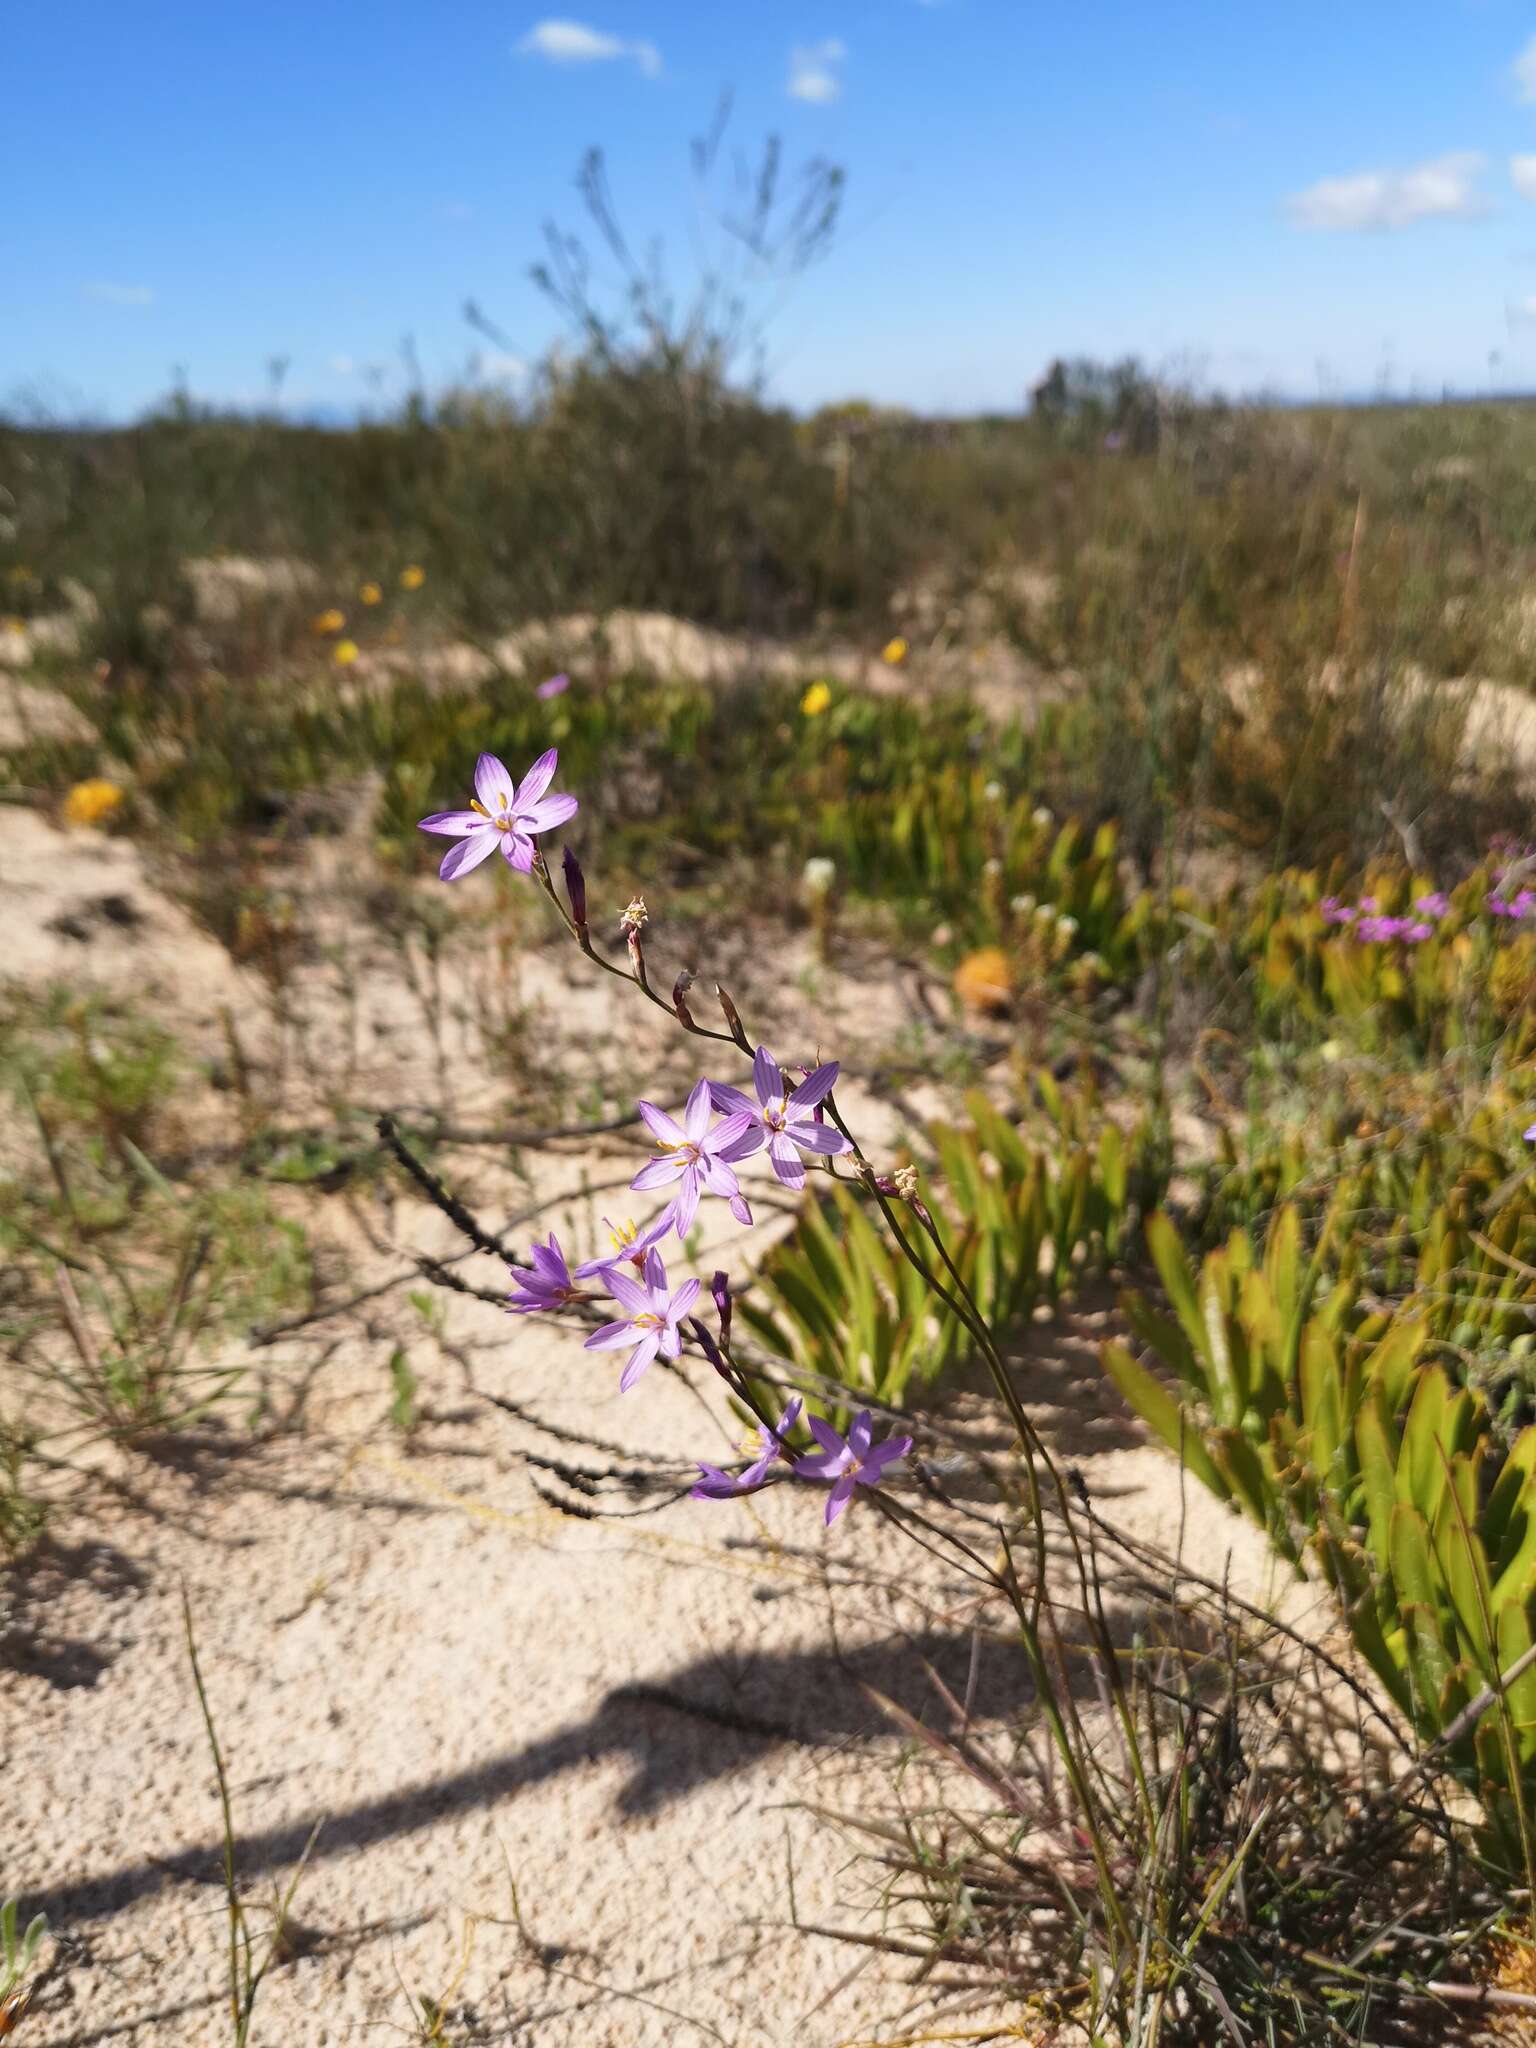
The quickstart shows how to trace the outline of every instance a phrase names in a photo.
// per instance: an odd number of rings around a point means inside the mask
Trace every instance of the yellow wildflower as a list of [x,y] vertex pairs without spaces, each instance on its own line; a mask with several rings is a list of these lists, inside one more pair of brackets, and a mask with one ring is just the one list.
[[415,591],[421,588],[425,580],[425,570],[418,565],[412,564],[403,569],[400,578],[401,587],[408,591]]
[[904,661],[909,651],[907,639],[898,635],[889,640],[882,650],[881,659],[890,666],[898,665]]
[[121,787],[103,778],[90,778],[73,786],[64,798],[63,815],[68,824],[87,827],[99,825],[112,816],[122,805],[125,793]]
[[312,621],[312,629],[316,634],[325,635],[339,633],[346,624],[345,615],[341,610],[333,607],[320,612]]
[[358,594],[360,601],[366,606],[374,606],[380,603],[382,599],[382,590],[378,583],[371,581],[367,581],[360,586]]
[[802,697],[800,708],[803,714],[808,717],[818,716],[827,710],[832,700],[831,690],[826,680],[817,680],[809,686]]
[[343,639],[337,642],[333,650],[333,661],[338,665],[344,666],[352,664],[358,659],[359,649],[356,643],[349,639]]
[[970,954],[959,963],[952,978],[955,993],[967,1008],[986,1014],[997,1014],[1007,1010],[1011,997],[1011,979],[1007,957],[998,948],[984,948]]

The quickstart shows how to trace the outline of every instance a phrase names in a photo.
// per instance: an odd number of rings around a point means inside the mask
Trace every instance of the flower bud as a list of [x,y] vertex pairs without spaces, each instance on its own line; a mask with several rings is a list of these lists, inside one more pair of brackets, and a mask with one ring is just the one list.
[[721,1343],[728,1348],[730,1341],[733,1306],[727,1273],[723,1270],[716,1270],[711,1277],[710,1290],[719,1315]]
[[573,920],[578,930],[584,932],[587,924],[586,892],[583,871],[571,847],[567,844],[563,847],[562,858],[563,872]]
[[686,996],[695,979],[693,971],[685,967],[679,973],[674,984],[671,1000],[674,1011],[681,1023],[689,1029],[697,1028],[687,1005]]
[[720,985],[716,983],[715,992],[728,1028],[737,1043],[750,1049],[742,1023],[733,1001],[728,992]]

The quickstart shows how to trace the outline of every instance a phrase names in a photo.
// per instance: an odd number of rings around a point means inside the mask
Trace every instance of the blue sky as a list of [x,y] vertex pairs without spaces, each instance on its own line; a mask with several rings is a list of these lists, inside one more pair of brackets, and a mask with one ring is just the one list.
[[557,320],[526,278],[545,216],[578,219],[571,177],[586,144],[604,145],[621,214],[637,240],[660,234],[684,283],[697,222],[686,146],[732,87],[734,142],[751,149],[774,130],[792,158],[824,152],[848,169],[848,204],[838,248],[778,304],[766,337],[773,390],[799,407],[854,394],[941,411],[1015,406],[1052,353],[1135,354],[1229,390],[1347,391],[1536,386],[1536,0],[1197,0],[811,0],[749,5],[742,0],[571,0],[570,13],[470,0],[262,0],[33,1],[7,18],[5,120],[0,132],[0,399],[31,394],[56,411],[125,415],[165,391],[179,370],[198,397],[255,401],[271,356],[289,357],[287,400],[298,408],[379,403],[401,388],[400,340],[410,334],[431,383],[460,371],[477,344],[460,311],[473,296],[508,336],[508,360],[483,366],[509,378],[553,338]]

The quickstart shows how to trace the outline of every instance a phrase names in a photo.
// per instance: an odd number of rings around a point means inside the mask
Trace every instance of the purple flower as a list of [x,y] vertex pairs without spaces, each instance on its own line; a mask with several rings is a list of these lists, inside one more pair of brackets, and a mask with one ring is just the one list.
[[1435,890],[1414,900],[1414,908],[1427,918],[1438,918],[1448,914],[1450,907],[1450,899],[1444,892]]
[[649,1101],[638,1103],[641,1116],[662,1149],[661,1155],[645,1164],[630,1185],[634,1191],[643,1191],[679,1182],[678,1192],[664,1215],[681,1240],[686,1237],[705,1191],[726,1200],[739,1223],[750,1224],[752,1215],[730,1162],[755,1148],[749,1144],[739,1150],[752,1120],[744,1115],[729,1115],[710,1130],[711,1092],[707,1079],[698,1080],[687,1099],[682,1125]]
[[[531,1248],[532,1269],[510,1267],[515,1290],[508,1298],[509,1311],[520,1314],[554,1310],[584,1298],[575,1286],[557,1238],[551,1233],[547,1246],[534,1242]],[[582,1277],[586,1270],[582,1268],[576,1277]]]
[[911,1436],[894,1436],[877,1446],[872,1443],[872,1417],[866,1409],[855,1416],[845,1441],[822,1417],[808,1416],[808,1426],[823,1449],[794,1459],[796,1474],[813,1479],[832,1479],[833,1484],[824,1519],[829,1526],[851,1502],[856,1484],[872,1488],[879,1484],[887,1467],[905,1457],[913,1445]]
[[1320,909],[1324,922],[1333,925],[1341,925],[1350,922],[1355,914],[1352,906],[1345,904],[1337,896],[1326,896],[1321,900]]
[[1533,1124],[1527,1128],[1523,1134],[1524,1140],[1532,1143],[1536,1143],[1536,1123]]
[[757,1048],[753,1065],[756,1102],[734,1086],[716,1083],[709,1086],[714,1108],[729,1116],[742,1119],[750,1137],[731,1153],[733,1158],[751,1156],[766,1140],[774,1173],[782,1184],[796,1191],[805,1185],[805,1168],[799,1153],[840,1154],[851,1149],[847,1138],[821,1121],[815,1111],[836,1083],[840,1068],[836,1061],[815,1068],[791,1093],[776,1062],[764,1047]]
[[498,848],[514,869],[525,874],[532,869],[536,835],[565,822],[578,811],[578,801],[570,795],[545,795],[559,762],[557,750],[551,748],[534,763],[519,786],[501,761],[487,753],[479,756],[474,776],[475,798],[470,810],[434,814],[420,821],[418,829],[459,840],[441,862],[440,877],[450,881],[474,868]]
[[539,700],[548,701],[564,693],[569,687],[570,678],[562,672],[549,678],[538,686],[535,693]]
[[1401,935],[1406,942],[1419,943],[1433,936],[1435,925],[1426,921],[1415,922],[1403,919],[1403,929]]
[[714,1500],[738,1497],[761,1487],[767,1473],[780,1458],[793,1459],[784,1440],[794,1428],[803,1404],[798,1396],[789,1402],[775,1429],[762,1424],[741,1448],[753,1459],[740,1473],[730,1474],[715,1466],[700,1461],[701,1480],[692,1489],[691,1498]]
[[666,1272],[658,1252],[653,1247],[647,1254],[642,1277],[637,1280],[613,1267],[607,1281],[616,1302],[630,1313],[623,1319],[603,1326],[586,1339],[584,1348],[595,1350],[630,1348],[630,1355],[620,1380],[620,1391],[629,1391],[659,1355],[675,1360],[681,1353],[682,1341],[679,1323],[692,1307],[702,1284],[694,1277],[675,1290],[669,1290]]
[[1414,931],[1420,936],[1429,936],[1429,927],[1415,926],[1411,919],[1389,915],[1374,915],[1361,918],[1356,928],[1359,938],[1371,943],[1385,943],[1409,936]]
[[1368,913],[1374,913],[1379,909],[1378,899],[1373,895],[1368,895],[1361,898],[1358,908],[1362,911]]
[[607,1285],[610,1273],[627,1265],[642,1275],[649,1251],[671,1232],[670,1215],[665,1211],[642,1232],[630,1223],[618,1226],[604,1218],[614,1249],[610,1254],[587,1262],[576,1270],[576,1279],[597,1278]]

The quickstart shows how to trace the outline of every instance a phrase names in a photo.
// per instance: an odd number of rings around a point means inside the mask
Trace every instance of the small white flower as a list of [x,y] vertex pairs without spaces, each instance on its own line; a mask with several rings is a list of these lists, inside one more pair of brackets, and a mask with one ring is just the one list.
[[836,881],[836,863],[828,857],[814,856],[806,860],[802,874],[802,881],[807,891],[814,896],[823,896],[830,893]]

